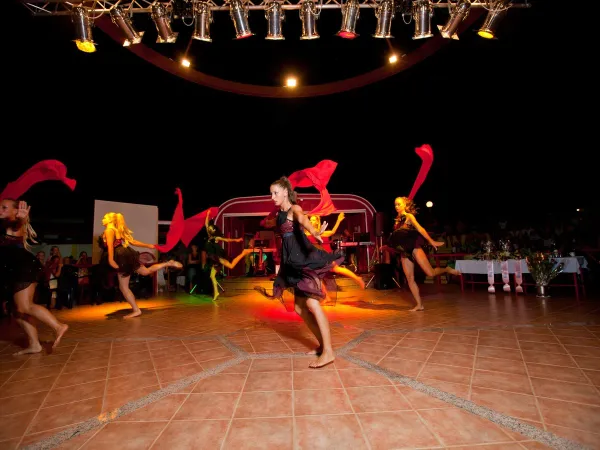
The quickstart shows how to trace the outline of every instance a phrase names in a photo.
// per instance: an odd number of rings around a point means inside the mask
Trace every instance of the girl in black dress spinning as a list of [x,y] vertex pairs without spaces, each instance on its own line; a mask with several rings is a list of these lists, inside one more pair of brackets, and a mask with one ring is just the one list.
[[414,266],[415,262],[421,267],[425,274],[431,277],[438,276],[444,273],[449,273],[453,275],[460,275],[460,272],[450,267],[440,268],[432,268],[428,258],[422,247],[426,241],[435,248],[445,245],[443,241],[434,241],[423,227],[419,224],[414,215],[417,211],[413,201],[406,197],[399,197],[395,199],[395,208],[398,214],[395,220],[394,229],[384,250],[390,251],[400,254],[403,269],[410,289],[417,303],[417,305],[410,311],[423,311],[424,309],[420,296],[419,289],[414,278]]

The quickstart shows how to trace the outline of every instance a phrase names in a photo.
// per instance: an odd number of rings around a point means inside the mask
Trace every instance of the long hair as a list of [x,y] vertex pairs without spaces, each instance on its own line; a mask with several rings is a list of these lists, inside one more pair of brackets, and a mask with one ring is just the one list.
[[405,212],[411,214],[416,215],[418,211],[418,209],[414,201],[411,199],[407,197],[398,197],[403,200],[405,204]]
[[294,205],[298,204],[297,203],[297,192],[293,190],[293,189],[290,182],[287,177],[284,176],[272,183],[271,182],[271,186],[276,185],[282,188],[287,190],[288,194],[288,198],[290,202]]
[[[37,236],[37,234],[30,224],[30,217],[29,215],[24,219],[17,219],[20,224],[19,230],[23,236],[23,243],[26,250],[32,252],[32,248],[30,244],[35,244],[39,243],[35,239]],[[4,199],[11,202],[14,209],[18,209],[19,201],[11,198]]]
[[124,216],[120,213],[108,212],[104,217],[108,218],[111,224],[119,233],[123,242],[123,247],[130,245],[133,240],[133,231],[129,229],[125,221]]

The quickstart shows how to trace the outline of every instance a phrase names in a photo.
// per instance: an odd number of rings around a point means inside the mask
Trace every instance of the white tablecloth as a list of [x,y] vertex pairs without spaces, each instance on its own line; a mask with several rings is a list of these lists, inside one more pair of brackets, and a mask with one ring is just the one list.
[[[456,260],[456,269],[462,273],[467,274],[482,274],[487,275],[487,261],[483,260]],[[587,261],[582,257],[566,257],[564,258],[553,258],[560,262],[564,262],[564,273],[579,273],[580,268],[587,268]],[[509,273],[514,274],[517,261],[518,260],[510,259],[508,261],[508,269]],[[501,263],[495,260],[493,263],[495,274],[501,274]],[[519,260],[522,273],[529,273],[526,261],[524,260]]]

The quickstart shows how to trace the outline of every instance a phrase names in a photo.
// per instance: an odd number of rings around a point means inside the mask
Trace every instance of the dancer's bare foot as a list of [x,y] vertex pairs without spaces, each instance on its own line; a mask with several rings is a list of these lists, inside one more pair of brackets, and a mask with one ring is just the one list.
[[38,353],[42,351],[42,346],[38,343],[31,345],[27,348],[19,351],[13,354],[13,356],[17,356],[21,355]]
[[461,274],[461,272],[453,268],[449,267],[448,269],[448,273],[455,276],[460,276]]
[[408,311],[414,312],[417,311],[424,311],[425,309],[422,305],[420,306],[418,305],[413,308]]
[[126,319],[137,317],[141,315],[142,314],[141,310],[137,310],[139,311],[134,311],[131,313],[123,317]]
[[335,356],[333,352],[334,351],[324,351],[317,359],[317,360],[310,364],[309,365],[310,368],[321,368],[331,363],[335,360]]
[[170,260],[167,262],[167,266],[169,267],[173,267],[179,269],[183,268],[183,265],[179,262],[174,260]]
[[322,354],[322,347],[318,347],[315,349],[311,350],[307,352],[306,351],[306,355],[310,355],[310,356],[314,355],[319,356]]
[[56,338],[53,344],[52,348],[56,348],[59,344],[61,339],[66,332],[68,330],[69,326],[65,324],[62,324],[58,330],[56,334]]

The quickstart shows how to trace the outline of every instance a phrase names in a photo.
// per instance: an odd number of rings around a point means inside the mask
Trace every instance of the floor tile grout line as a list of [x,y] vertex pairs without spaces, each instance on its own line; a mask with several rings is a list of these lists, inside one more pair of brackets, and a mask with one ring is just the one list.
[[[600,398],[600,388],[594,384],[585,371],[585,370],[580,367],[579,364],[575,358],[575,356],[583,356],[581,355],[573,355],[567,350],[565,345],[561,343],[559,344],[565,349],[563,350],[567,351],[567,355],[568,355],[575,365],[580,371],[588,382],[592,385],[596,392],[599,396]],[[551,332],[554,334],[554,331]]]
[[106,378],[105,382],[105,386],[102,398],[101,407],[100,413],[102,414],[104,411],[105,404],[106,402],[106,398],[108,394],[108,387],[110,376],[112,352],[113,352],[113,344],[115,344],[111,342],[111,344],[107,365],[108,365],[107,370]]
[[57,376],[37,410],[27,426],[17,445],[17,449],[20,447],[25,437],[30,430],[32,425],[38,416],[46,401],[48,397],[56,385],[60,377],[63,373],[70,359],[71,359],[77,348],[77,344],[73,349],[67,360],[64,364],[61,370]]
[[475,376],[476,370],[476,364],[478,356],[479,338],[479,330],[478,333],[476,337],[475,350],[473,357],[473,362],[471,370],[471,375],[470,377],[468,390],[467,397],[468,400],[471,400],[472,394],[473,381]]
[[440,341],[443,334],[441,335],[440,335],[435,343],[434,347],[430,350],[429,349],[430,353],[426,359],[423,363],[422,367],[419,370],[417,374],[414,378],[415,378],[415,381],[419,377],[427,365],[429,361]]
[[163,388],[149,394],[139,399],[133,400],[119,407],[108,413],[100,415],[70,427],[63,431],[40,441],[27,447],[26,450],[49,449],[54,448],[64,442],[76,436],[101,426],[148,405],[185,387],[193,383],[205,378],[216,375],[225,369],[243,362],[246,358],[241,356],[223,363],[208,370],[200,372],[178,380]]
[[369,450],[373,449],[371,443],[366,433],[358,415],[356,412],[352,403],[346,387],[339,373],[338,367],[334,366],[333,370],[335,370],[336,374],[344,392],[347,401],[350,406],[353,415],[360,428],[362,436],[368,449]]
[[244,392],[247,381],[250,375],[252,366],[255,363],[250,359],[250,365],[248,368],[248,372],[246,373],[246,377],[243,384],[238,397],[234,405],[233,411],[232,411],[230,420],[225,433],[223,437],[223,440],[220,447],[220,450],[225,450],[225,444],[227,440],[229,434],[232,427],[236,412]]
[[486,407],[475,403],[421,382],[413,378],[407,377],[382,368],[366,361],[355,358],[350,355],[343,355],[344,358],[360,366],[385,376],[389,379],[398,381],[407,386],[469,412],[477,416],[487,419],[496,424],[511,430],[522,434],[532,439],[556,449],[586,449],[583,445],[568,439],[559,437],[550,432],[539,429],[517,419]]

